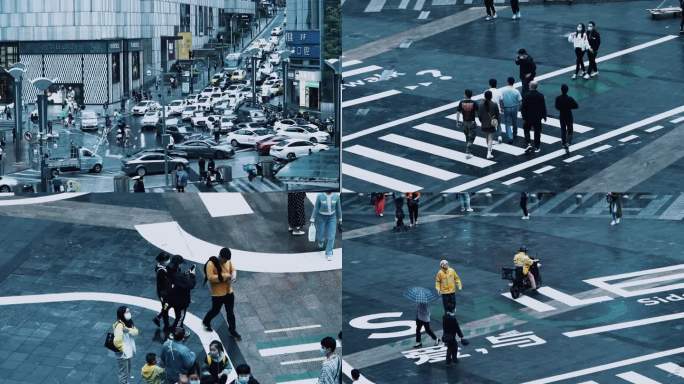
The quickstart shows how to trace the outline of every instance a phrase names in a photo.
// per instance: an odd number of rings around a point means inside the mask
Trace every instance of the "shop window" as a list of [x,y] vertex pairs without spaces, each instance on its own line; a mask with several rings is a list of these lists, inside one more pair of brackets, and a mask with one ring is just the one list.
[[140,52],[133,52],[132,55],[132,67],[131,72],[133,81],[134,80],[138,80],[140,77],[140,70],[139,72],[140,64]]
[[112,70],[112,84],[116,84],[119,83],[120,79],[120,57],[119,53],[113,53],[112,56],[111,60],[112,64],[111,68]]

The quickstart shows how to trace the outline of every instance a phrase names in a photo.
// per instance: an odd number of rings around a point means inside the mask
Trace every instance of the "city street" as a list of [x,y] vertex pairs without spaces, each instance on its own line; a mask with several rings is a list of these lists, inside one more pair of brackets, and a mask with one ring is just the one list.
[[[337,337],[341,329],[341,249],[336,248],[331,262],[305,237],[288,234],[287,194],[225,194],[148,195],[84,194],[42,204],[38,201],[67,195],[4,199],[0,208],[0,224],[5,230],[0,233],[0,308],[0,352],[4,383],[117,383],[116,362],[103,345],[106,332],[115,321],[118,305],[129,305],[140,335],[136,337],[137,355],[132,359],[134,382],[140,382],[140,370],[147,352],[161,353],[162,334],[152,321],[159,309],[155,281],[155,258],[161,250],[184,257],[183,270],[197,266],[197,280],[184,326],[192,333],[186,344],[202,359],[210,341],[218,338],[225,345],[232,367],[244,362],[250,365],[254,377],[261,383],[315,383],[321,368],[320,340],[325,336]],[[210,308],[209,285],[203,285],[203,264],[222,247],[232,248],[232,261],[238,272],[234,286],[236,326],[243,339],[237,342],[229,334],[224,311],[212,323],[215,332],[204,331],[200,320]],[[305,204],[307,219],[313,209],[308,199]],[[41,369],[34,369],[38,360]]]
[[[372,382],[493,384],[600,383],[624,383],[675,384],[684,379],[684,346],[680,337],[672,337],[683,330],[684,301],[682,220],[684,216],[683,194],[637,194],[624,196],[623,221],[613,227],[603,194],[545,194],[530,201],[531,220],[521,220],[515,193],[472,196],[471,205],[475,212],[461,212],[455,196],[423,195],[417,227],[404,232],[392,232],[394,205],[389,201],[385,217],[375,216],[368,196],[346,196],[343,204],[345,212],[343,297],[345,360]],[[436,346],[427,334],[422,334],[422,347],[414,349],[416,305],[402,295],[410,287],[424,287],[434,291],[440,260],[445,258],[460,277],[464,288],[456,294],[456,317],[470,345],[460,346],[458,364],[446,366],[444,346]],[[531,257],[541,259],[542,285],[537,292],[523,294],[516,302],[510,298],[508,281],[502,279],[502,267],[513,267],[513,256],[521,245],[527,246]],[[431,304],[431,325],[438,337],[442,337],[442,302],[439,298]]]
[[[497,3],[498,19],[486,21],[482,3],[445,1],[374,0],[344,3],[343,113],[345,122],[343,138],[343,177],[345,190],[362,192],[372,190],[456,192],[465,190],[503,193],[510,190],[668,191],[681,189],[681,178],[675,177],[684,164],[679,146],[684,118],[684,97],[682,57],[684,50],[678,19],[652,20],[645,9],[657,6],[650,1],[632,1],[566,5],[556,4],[522,3],[522,19],[511,21],[510,5]],[[549,118],[543,123],[540,153],[525,153],[522,119],[518,119],[518,134],[513,144],[493,144],[493,159],[486,159],[486,139],[479,127],[470,158],[466,156],[465,134],[456,124],[456,108],[467,88],[480,100],[490,78],[496,78],[499,90],[506,85],[506,78],[513,76],[519,89],[519,69],[514,62],[518,49],[524,48],[537,64],[535,79],[545,97]],[[575,56],[567,37],[579,23],[594,21],[602,37],[597,59],[599,74],[591,78],[573,80]],[[553,104],[563,82],[569,86],[569,93],[580,106],[574,113],[574,135],[569,155],[562,148],[559,115]]]

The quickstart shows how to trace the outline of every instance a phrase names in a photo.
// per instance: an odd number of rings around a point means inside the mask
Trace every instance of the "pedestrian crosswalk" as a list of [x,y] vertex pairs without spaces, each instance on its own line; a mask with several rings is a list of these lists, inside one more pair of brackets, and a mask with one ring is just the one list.
[[[385,11],[420,11],[429,12],[430,7],[441,7],[461,5],[482,5],[484,0],[367,0],[366,5],[362,12],[367,13],[377,13]],[[509,3],[511,2],[508,0],[494,0],[495,5],[501,5]],[[523,3],[529,2],[529,0],[519,0]]]
[[[620,383],[645,384],[665,384],[674,383],[676,380],[684,378],[684,367],[681,366],[673,362],[670,361],[665,363],[655,365],[656,370],[651,369],[651,367],[645,367],[643,368],[649,372],[640,373],[635,370],[626,371],[615,374],[614,377],[620,379]],[[602,384],[607,382],[596,379],[594,380],[582,381],[577,384]],[[613,383],[617,381],[609,381]]]

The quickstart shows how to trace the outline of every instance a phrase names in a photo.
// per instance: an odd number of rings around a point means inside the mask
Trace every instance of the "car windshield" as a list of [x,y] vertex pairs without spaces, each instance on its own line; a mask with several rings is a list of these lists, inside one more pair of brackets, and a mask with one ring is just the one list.
[[185,108],[184,111],[192,111],[196,109],[197,108],[193,106],[189,106]]
[[208,98],[204,97],[203,97],[199,99],[199,102],[204,102],[208,100]]
[[149,101],[143,101],[139,103],[135,106],[143,107],[148,105],[149,103]]
[[316,132],[319,131],[315,128],[310,127],[306,126],[302,126],[304,127],[300,127],[308,131],[309,132],[314,133],[312,132]]
[[253,131],[256,134],[260,136],[267,135],[270,133],[269,130],[265,129],[257,129]]
[[182,102],[180,101],[172,101],[170,104],[170,106],[177,106],[182,104]]
[[148,112],[144,115],[147,116],[156,116],[156,112],[151,111],[149,112]]
[[83,112],[82,113],[82,118],[87,119],[97,118],[95,112],[89,111],[85,111]]

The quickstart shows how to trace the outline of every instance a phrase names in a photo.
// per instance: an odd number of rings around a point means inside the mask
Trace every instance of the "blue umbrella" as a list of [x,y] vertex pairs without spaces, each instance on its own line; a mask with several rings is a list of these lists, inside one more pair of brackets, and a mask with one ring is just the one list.
[[421,287],[411,287],[404,292],[404,297],[408,298],[408,299],[417,303],[429,303],[433,301],[438,299],[439,297],[435,291],[427,288]]

